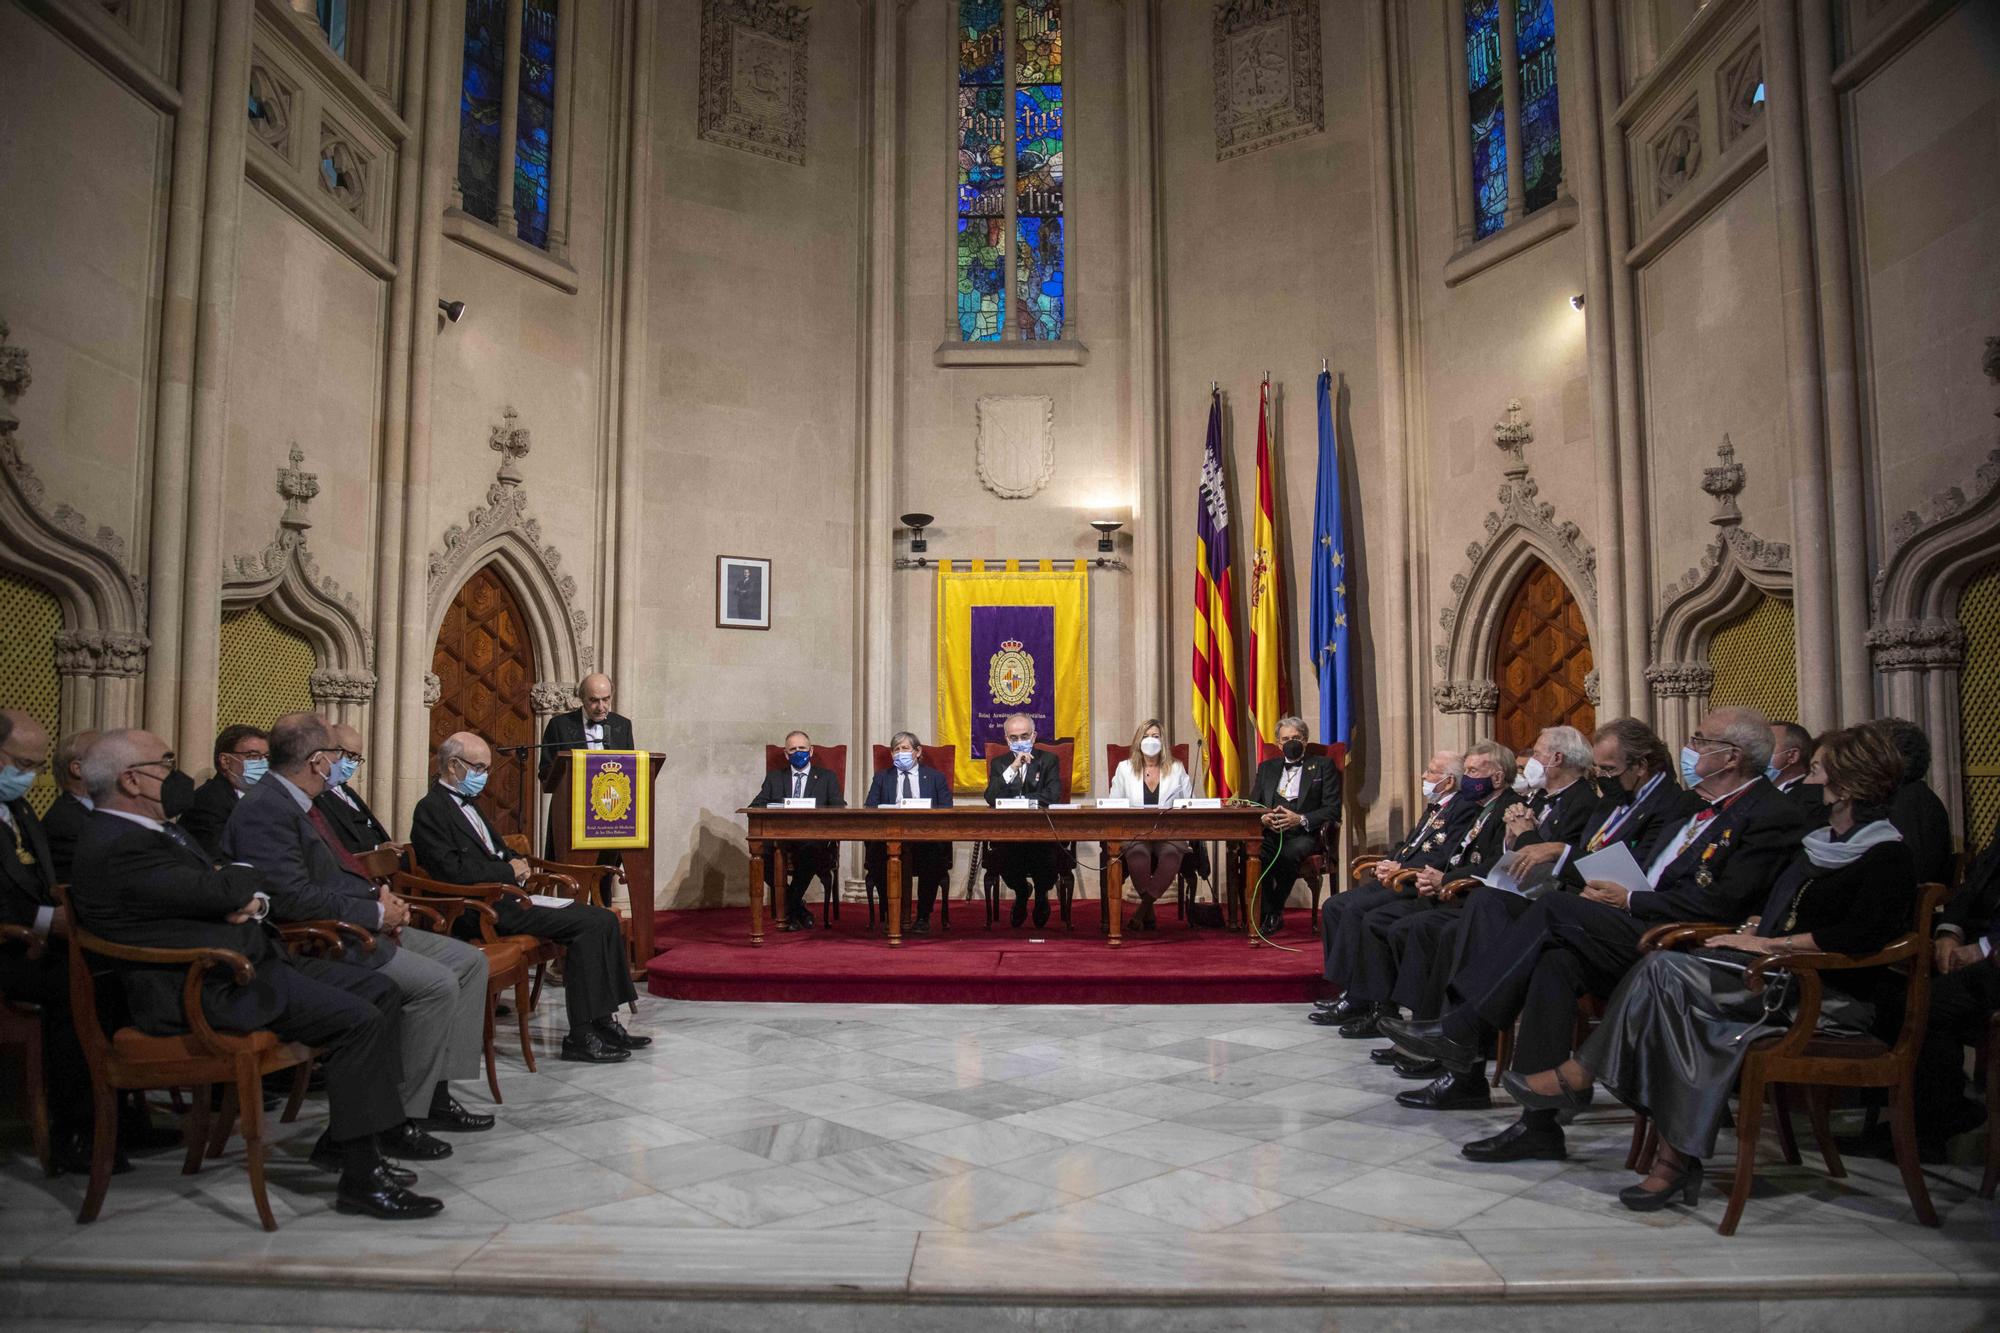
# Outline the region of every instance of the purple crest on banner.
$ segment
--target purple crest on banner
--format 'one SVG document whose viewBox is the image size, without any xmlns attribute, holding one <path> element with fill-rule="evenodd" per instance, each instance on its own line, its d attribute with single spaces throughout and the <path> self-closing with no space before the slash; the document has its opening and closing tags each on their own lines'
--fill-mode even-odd
<svg viewBox="0 0 2000 1333">
<path fill-rule="evenodd" d="M 1045 740 L 1055 737 L 1055 608 L 1045 606 L 975 606 L 971 608 L 969 668 L 971 709 L 971 739 L 975 755 L 982 755 L 987 742 L 1004 743 L 1003 721 L 1014 712 L 1026 713 L 1035 720 L 1037 736 Z"/>
</svg>

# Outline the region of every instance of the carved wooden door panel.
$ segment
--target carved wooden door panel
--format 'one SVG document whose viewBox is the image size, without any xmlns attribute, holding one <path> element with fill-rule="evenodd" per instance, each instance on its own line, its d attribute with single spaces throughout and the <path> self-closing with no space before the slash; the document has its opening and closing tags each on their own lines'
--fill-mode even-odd
<svg viewBox="0 0 2000 1333">
<path fill-rule="evenodd" d="M 1525 758 L 1543 727 L 1567 724 L 1579 728 L 1588 739 L 1596 725 L 1595 709 L 1587 694 L 1587 679 L 1594 665 L 1583 613 L 1566 584 L 1548 565 L 1535 561 L 1516 588 L 1502 617 L 1495 673 L 1499 694 L 1495 738 Z"/>
<path fill-rule="evenodd" d="M 534 659 L 528 628 L 512 590 L 490 565 L 475 572 L 460 589 L 446 613 L 435 649 L 432 668 L 441 685 L 439 702 L 431 709 L 430 732 L 432 748 L 457 730 L 478 732 L 495 748 L 535 742 L 531 689 L 534 677 Z M 482 805 L 502 834 L 526 832 L 524 781 L 528 767 L 519 757 L 496 755 Z"/>
</svg>

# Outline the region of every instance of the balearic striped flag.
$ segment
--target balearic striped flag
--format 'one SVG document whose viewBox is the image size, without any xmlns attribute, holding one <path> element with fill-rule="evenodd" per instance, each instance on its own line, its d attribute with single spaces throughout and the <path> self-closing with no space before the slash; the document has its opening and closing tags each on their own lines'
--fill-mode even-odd
<svg viewBox="0 0 2000 1333">
<path fill-rule="evenodd" d="M 1223 468 L 1219 390 L 1212 390 L 1205 454 L 1198 491 L 1193 664 L 1193 719 L 1204 750 L 1205 794 L 1228 799 L 1242 790 L 1240 746 L 1234 665 L 1233 591 L 1228 506 Z"/>
</svg>

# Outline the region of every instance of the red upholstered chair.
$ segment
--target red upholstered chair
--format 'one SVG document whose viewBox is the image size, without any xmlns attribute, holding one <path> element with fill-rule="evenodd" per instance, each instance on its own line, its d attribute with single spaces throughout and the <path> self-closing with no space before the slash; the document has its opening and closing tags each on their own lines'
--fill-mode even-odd
<svg viewBox="0 0 2000 1333">
<path fill-rule="evenodd" d="M 1325 889 L 1330 867 L 1337 862 L 1337 851 L 1334 841 L 1337 836 L 1337 825 L 1330 823 L 1319 831 L 1317 850 L 1300 864 L 1299 875 L 1307 884 L 1309 891 L 1309 920 L 1314 929 L 1318 928 L 1320 899 Z M 1309 742 L 1305 752 L 1310 756 L 1331 757 L 1344 773 L 1345 763 L 1344 748 Z M 1263 741 L 1260 736 L 1257 743 L 1257 761 L 1259 765 L 1280 754 L 1279 749 Z M 1288 897 L 1292 886 L 1284 885 L 1278 890 Z M 1334 748 L 1339 748 L 1342 753 L 1334 754 Z"/>
<path fill-rule="evenodd" d="M 1076 862 L 1073 842 L 1059 843 L 1057 892 L 1059 911 L 1065 929 L 1072 928 L 1072 908 Z M 1058 756 L 1061 789 L 1065 802 L 1073 793 L 1075 741 L 1070 737 L 1061 737 L 1051 741 L 1036 742 L 1035 750 Z M 999 876 L 996 870 L 985 868 L 975 874 L 975 881 L 982 882 L 986 904 L 988 929 L 993 926 L 999 915 Z M 986 742 L 983 754 L 988 763 L 1008 751 L 1003 743 Z M 990 851 L 992 843 L 979 844 L 981 863 Z"/>
<path fill-rule="evenodd" d="M 920 763 L 942 774 L 948 786 L 954 782 L 956 753 L 956 745 L 920 745 Z M 887 909 L 886 886 L 869 879 L 866 884 L 870 930 L 874 926 L 877 896 L 881 896 L 883 917 L 886 925 Z M 892 763 L 890 747 L 875 743 L 872 747 L 871 777 L 889 769 Z M 941 928 L 949 931 L 949 911 L 950 893 L 948 880 L 940 897 Z M 914 920 L 915 905 L 912 895 L 905 891 L 905 928 Z M 907 861 L 904 866 L 905 879 L 911 874 Z"/>
<path fill-rule="evenodd" d="M 1177 909 L 1182 920 L 1187 921 L 1190 906 L 1195 900 L 1200 878 L 1210 878 L 1212 893 L 1220 904 L 1220 892 L 1213 880 L 1209 846 L 1202 842 L 1192 842 L 1190 856 L 1184 859 L 1177 880 Z M 1131 746 L 1108 742 L 1105 747 L 1104 783 L 1108 786 L 1119 765 L 1130 758 Z M 1191 772 L 1189 744 L 1177 743 L 1171 748 L 1174 759 Z M 1100 844 L 1100 876 L 1106 872 L 1101 868 L 1108 863 L 1108 854 Z M 1102 932 L 1108 933 L 1108 911 L 1105 920 L 1099 924 Z"/>
<path fill-rule="evenodd" d="M 847 745 L 814 745 L 813 765 L 831 770 L 844 797 L 846 790 Z M 838 860 L 836 854 L 835 869 L 818 877 L 823 886 L 822 925 L 839 918 L 840 912 L 838 876 Z M 765 774 L 781 771 L 788 767 L 783 746 L 767 744 L 765 748 Z M 765 877 L 768 884 L 772 881 L 773 852 L 767 850 L 765 860 Z"/>
</svg>

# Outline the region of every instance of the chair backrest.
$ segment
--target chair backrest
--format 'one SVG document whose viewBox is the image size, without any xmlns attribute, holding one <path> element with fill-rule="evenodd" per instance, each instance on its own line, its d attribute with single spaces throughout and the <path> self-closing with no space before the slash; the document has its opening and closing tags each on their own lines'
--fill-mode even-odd
<svg viewBox="0 0 2000 1333">
<path fill-rule="evenodd" d="M 71 1014 L 77 1037 L 91 1069 L 102 1069 L 110 1045 L 97 1008 L 96 986 L 88 958 L 97 939 L 81 927 L 69 902 L 68 885 L 57 885 L 54 894 L 57 905 L 65 909 L 70 937 L 68 974 Z"/>
<path fill-rule="evenodd" d="M 846 765 L 847 745 L 814 745 L 813 763 L 830 771 L 835 775 L 837 783 L 844 793 L 846 788 Z M 783 746 L 767 744 L 765 748 L 765 773 L 777 772 L 789 766 Z"/>
<path fill-rule="evenodd" d="M 1280 755 L 1280 747 L 1271 744 L 1257 737 L 1257 762 L 1260 764 Z M 1333 751 L 1325 744 L 1309 741 L 1306 746 L 1306 754 L 1310 756 L 1327 757 L 1333 755 Z M 1341 763 L 1341 756 L 1334 756 L 1337 764 Z"/>
<path fill-rule="evenodd" d="M 943 775 L 948 786 L 954 781 L 956 745 L 919 745 L 920 761 L 923 766 L 931 768 Z M 875 743 L 872 747 L 872 762 L 871 775 L 886 771 L 892 764 L 891 747 Z"/>
<path fill-rule="evenodd" d="M 1934 918 L 1947 893 L 1946 887 L 1936 882 L 1918 885 L 1918 896 L 1911 933 L 1885 946 L 1884 952 L 1908 950 L 1909 979 L 1902 1024 L 1891 1052 L 1893 1059 L 1915 1061 L 1928 1021 L 1928 1002 L 1934 955 L 1930 944 Z"/>
<path fill-rule="evenodd" d="M 1105 749 L 1106 762 L 1103 779 L 1107 789 L 1120 764 L 1130 758 L 1132 751 L 1131 746 L 1114 743 L 1107 743 Z M 1185 769 L 1189 769 L 1189 747 L 1187 743 L 1177 743 L 1172 748 L 1173 758 Z"/>
<path fill-rule="evenodd" d="M 1059 761 L 1061 790 L 1065 797 L 1073 793 L 1073 773 L 1075 744 L 1073 738 L 1062 738 L 1052 742 L 1037 742 L 1035 746 L 1036 751 L 1057 755 Z M 985 745 L 985 758 L 989 762 L 1007 753 L 1008 748 L 1004 743 L 988 741 Z"/>
</svg>

